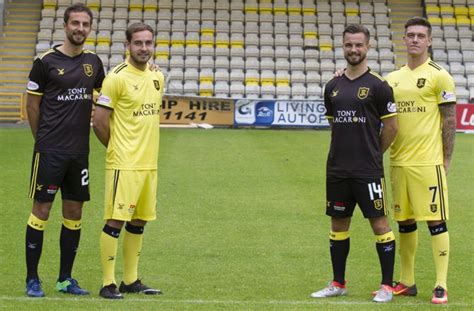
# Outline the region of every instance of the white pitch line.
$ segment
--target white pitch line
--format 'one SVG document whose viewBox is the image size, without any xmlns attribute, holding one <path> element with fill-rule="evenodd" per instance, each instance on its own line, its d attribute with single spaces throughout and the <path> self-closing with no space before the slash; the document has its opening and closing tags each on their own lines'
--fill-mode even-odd
<svg viewBox="0 0 474 311">
<path fill-rule="evenodd" d="M 164 299 L 160 297 L 139 299 L 126 297 L 123 301 L 140 302 L 149 302 L 173 304 L 208 305 L 216 304 L 223 305 L 287 305 L 346 305 L 373 306 L 377 304 L 370 301 L 342 301 L 330 299 L 316 299 L 312 301 L 288 301 L 280 300 L 258 301 L 247 300 L 242 301 L 236 300 L 199 300 L 185 299 L 181 300 L 175 299 Z M 85 302 L 106 301 L 102 298 L 95 297 L 85 298 L 86 297 L 78 298 L 43 297 L 41 298 L 17 297 L 13 296 L 0 296 L 0 300 L 30 302 L 38 303 L 45 300 L 48 301 L 65 301 Z M 428 302 L 416 302 L 398 301 L 394 300 L 389 305 L 398 306 L 413 306 L 432 305 Z M 457 302 L 450 302 L 447 306 L 466 307 L 472 307 L 472 304 Z"/>
</svg>

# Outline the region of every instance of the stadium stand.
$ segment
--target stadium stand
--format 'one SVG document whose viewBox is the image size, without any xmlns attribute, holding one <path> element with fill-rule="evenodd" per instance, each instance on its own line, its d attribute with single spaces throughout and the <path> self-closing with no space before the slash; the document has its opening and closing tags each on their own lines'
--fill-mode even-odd
<svg viewBox="0 0 474 311">
<path fill-rule="evenodd" d="M 456 86 L 456 93 L 459 102 L 472 102 L 474 98 L 474 76 L 472 72 L 474 65 L 474 45 L 473 41 L 474 1 L 472 0 L 465 1 L 453 0 L 426 0 L 424 4 L 425 13 L 428 19 L 433 25 L 433 35 L 434 37 L 432 49 L 433 59 L 443 65 L 446 69 L 450 71 L 454 79 Z"/>
<path fill-rule="evenodd" d="M 344 64 L 342 50 L 338 47 L 342 41 L 341 34 L 345 24 L 363 21 L 374 31 L 374 40 L 377 44 L 370 57 L 375 69 L 389 72 L 395 68 L 390 28 L 387 24 L 389 10 L 385 1 L 334 1 L 290 0 L 262 1 L 250 0 L 237 2 L 228 0 L 175 1 L 163 0 L 158 1 L 124 0 L 88 0 L 84 2 L 95 11 L 97 18 L 94 30 L 87 42 L 87 47 L 98 54 L 107 70 L 124 60 L 123 31 L 133 21 L 142 20 L 157 29 L 155 61 L 169 76 L 168 92 L 189 95 L 260 98 L 293 98 L 322 97 L 321 91 L 337 65 Z M 45 0 L 36 49 L 37 54 L 44 52 L 52 45 L 63 40 L 61 14 L 70 1 L 66 0 Z"/>
<path fill-rule="evenodd" d="M 233 1 L 229 0 L 80 0 L 94 11 L 94 28 L 86 43 L 86 47 L 98 54 L 107 70 L 123 61 L 126 55 L 123 43 L 125 39 L 124 32 L 127 26 L 136 21 L 144 21 L 157 30 L 155 56 L 155 61 L 169 77 L 168 93 L 189 95 L 260 98 L 321 98 L 325 83 L 331 78 L 335 68 L 343 67 L 345 62 L 341 45 L 343 28 L 349 23 L 364 23 L 372 33 L 372 48 L 368 55 L 369 65 L 373 70 L 386 74 L 404 63 L 403 24 L 406 19 L 415 15 L 426 15 L 433 25 L 433 59 L 452 71 L 460 101 L 471 101 L 474 97 L 474 60 L 473 27 L 474 0 L 428 0 L 424 1 L 406 0 L 372 0 L 367 1 L 345 0 L 260 0 Z M 43 0 L 35 53 L 39 54 L 63 40 L 62 14 L 71 0 Z"/>
</svg>

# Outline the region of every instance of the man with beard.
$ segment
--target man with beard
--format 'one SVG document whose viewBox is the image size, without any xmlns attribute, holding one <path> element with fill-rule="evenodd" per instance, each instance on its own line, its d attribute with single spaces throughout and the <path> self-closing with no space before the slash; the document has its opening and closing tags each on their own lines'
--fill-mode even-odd
<svg viewBox="0 0 474 311">
<path fill-rule="evenodd" d="M 326 288 L 311 294 L 314 299 L 346 295 L 345 268 L 350 246 L 349 229 L 355 205 L 358 204 L 365 218 L 369 220 L 376 239 L 376 248 L 380 263 L 382 275 L 380 289 L 376 291 L 373 302 L 388 302 L 392 300 L 392 284 L 395 250 L 395 237 L 388 223 L 383 166 L 383 154 L 395 138 L 397 131 L 396 109 L 391 88 L 384 79 L 368 68 L 366 56 L 369 49 L 369 31 L 361 25 L 350 25 L 343 31 L 343 49 L 347 64 L 347 69 L 342 76 L 334 78 L 327 83 L 324 94 L 325 105 L 327 110 L 326 114 L 332 128 L 330 148 L 327 163 L 326 192 L 327 199 L 326 214 L 331 217 L 330 250 L 333 272 L 333 279 Z"/>
<path fill-rule="evenodd" d="M 148 61 L 153 54 L 154 44 L 154 31 L 150 26 L 142 23 L 134 23 L 126 30 L 126 47 L 130 55 L 127 61 L 115 67 L 107 76 L 97 103 L 93 121 L 94 131 L 101 142 L 107 147 L 106 160 L 104 214 L 105 223 L 100 238 L 100 249 L 103 272 L 103 283 L 99 295 L 107 299 L 123 299 L 122 293 L 142 293 L 152 295 L 161 294 L 161 291 L 144 285 L 138 277 L 138 264 L 142 246 L 144 228 L 147 222 L 156 219 L 157 177 L 157 162 L 158 158 L 160 110 L 164 88 L 164 77 L 161 72 L 149 70 Z M 124 266 L 122 283 L 118 289 L 115 280 L 115 266 L 119 235 L 124 224 L 125 228 L 123 243 Z"/>
<path fill-rule="evenodd" d="M 58 291 L 75 295 L 88 295 L 87 291 L 79 287 L 77 281 L 71 277 L 73 264 L 80 240 L 82 208 L 84 201 L 90 200 L 88 162 L 90 124 L 94 89 L 100 90 L 104 76 L 103 64 L 96 54 L 83 49 L 83 45 L 91 30 L 92 22 L 92 11 L 82 4 L 78 3 L 67 8 L 64 13 L 64 21 L 65 39 L 63 44 L 54 47 L 36 59 L 29 76 L 26 105 L 30 125 L 35 142 L 30 184 L 29 197 L 34 199 L 31 213 L 28 220 L 25 243 L 27 272 L 26 283 L 26 294 L 31 297 L 44 297 L 38 273 L 38 265 L 42 251 L 43 235 L 56 193 L 61 188 L 63 221 L 60 238 L 60 269 L 56 287 Z"/>
</svg>

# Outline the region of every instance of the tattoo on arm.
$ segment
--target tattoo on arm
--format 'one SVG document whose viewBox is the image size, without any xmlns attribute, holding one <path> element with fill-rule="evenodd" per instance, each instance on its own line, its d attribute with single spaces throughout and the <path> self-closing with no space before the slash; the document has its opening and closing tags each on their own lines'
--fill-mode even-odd
<svg viewBox="0 0 474 311">
<path fill-rule="evenodd" d="M 441 105 L 439 107 L 442 118 L 442 139 L 443 145 L 444 159 L 445 165 L 449 165 L 453 153 L 454 147 L 456 127 L 456 109 L 455 102 L 451 104 L 447 104 Z"/>
</svg>

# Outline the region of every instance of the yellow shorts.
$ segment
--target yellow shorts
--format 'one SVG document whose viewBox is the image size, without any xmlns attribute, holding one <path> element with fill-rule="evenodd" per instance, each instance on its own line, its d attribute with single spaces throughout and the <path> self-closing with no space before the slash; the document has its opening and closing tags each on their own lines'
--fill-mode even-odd
<svg viewBox="0 0 474 311">
<path fill-rule="evenodd" d="M 445 170 L 443 165 L 435 166 L 401 166 L 391 167 L 392 203 L 393 214 L 396 221 L 402 221 L 410 219 L 414 219 L 418 221 L 426 221 L 447 220 L 449 216 L 448 193 Z"/>
<path fill-rule="evenodd" d="M 112 219 L 114 220 L 129 221 L 133 219 L 148 221 L 156 219 L 157 191 L 157 170 L 132 171 L 128 170 L 109 170 L 107 169 L 105 173 L 105 202 L 104 220 Z"/>
</svg>

